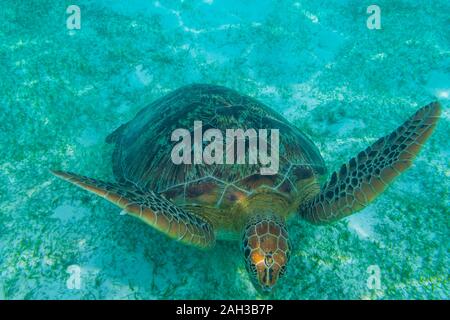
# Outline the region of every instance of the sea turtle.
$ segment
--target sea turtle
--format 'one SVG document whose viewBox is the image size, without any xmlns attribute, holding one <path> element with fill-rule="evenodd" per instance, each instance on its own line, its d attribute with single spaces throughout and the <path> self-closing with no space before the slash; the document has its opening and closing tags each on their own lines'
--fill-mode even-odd
<svg viewBox="0 0 450 320">
<path fill-rule="evenodd" d="M 202 248 L 213 248 L 216 239 L 231 240 L 240 240 L 246 268 L 256 288 L 262 292 L 270 292 L 281 276 L 285 273 L 292 248 L 285 222 L 290 217 L 302 218 L 314 224 L 327 224 L 348 216 L 364 208 L 372 201 L 402 172 L 411 166 L 413 159 L 434 129 L 441 112 L 439 102 L 433 102 L 420 109 L 392 133 L 380 139 L 344 164 L 320 187 L 319 178 L 325 177 L 326 167 L 318 149 L 308 137 L 274 110 L 254 99 L 222 86 L 196 84 L 179 88 L 145 107 L 129 122 L 121 126 L 106 138 L 107 143 L 115 144 L 112 160 L 113 170 L 117 183 L 109 183 L 64 171 L 51 171 L 57 176 L 110 201 L 128 213 L 178 241 Z M 204 127 L 224 131 L 230 128 L 279 130 L 279 171 L 271 174 L 261 174 L 262 163 L 250 164 L 174 164 L 171 154 L 175 143 L 170 135 L 178 128 L 192 128 L 194 121 L 202 121 Z"/>
</svg>

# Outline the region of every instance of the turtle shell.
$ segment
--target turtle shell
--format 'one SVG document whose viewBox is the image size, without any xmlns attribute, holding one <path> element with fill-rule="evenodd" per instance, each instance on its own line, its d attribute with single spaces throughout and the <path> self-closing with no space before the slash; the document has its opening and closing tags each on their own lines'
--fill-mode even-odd
<svg viewBox="0 0 450 320">
<path fill-rule="evenodd" d="M 180 88 L 155 101 L 140 111 L 133 120 L 121 126 L 107 138 L 107 142 L 116 144 L 113 156 L 113 171 L 118 181 L 132 183 L 164 194 L 178 204 L 226 207 L 247 196 L 255 189 L 263 186 L 274 189 L 289 196 L 298 191 L 299 182 L 326 173 L 324 162 L 318 150 L 311 140 L 279 114 L 259 101 L 222 86 L 196 84 Z M 228 129 L 257 129 L 279 129 L 279 169 L 276 175 L 260 175 L 261 164 L 194 164 L 174 164 L 171 159 L 171 150 L 178 141 L 171 141 L 172 132 L 176 129 L 183 128 L 193 133 L 195 121 L 202 121 L 203 132 L 211 128 L 219 129 L 223 133 Z"/>
</svg>

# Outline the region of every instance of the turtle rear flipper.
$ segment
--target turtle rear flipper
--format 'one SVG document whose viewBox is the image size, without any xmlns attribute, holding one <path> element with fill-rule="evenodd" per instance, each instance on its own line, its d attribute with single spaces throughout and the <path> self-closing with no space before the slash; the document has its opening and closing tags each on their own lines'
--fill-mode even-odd
<svg viewBox="0 0 450 320">
<path fill-rule="evenodd" d="M 184 243 L 204 248 L 214 246 L 215 238 L 212 225 L 204 219 L 192 213 L 186 211 L 173 204 L 173 203 L 150 190 L 143 190 L 134 185 L 109 183 L 63 171 L 51 171 L 54 175 L 62 179 L 70 182 L 86 190 L 96 194 L 106 199 L 115 204 L 131 215 L 136 217 L 172 238 Z"/>
<path fill-rule="evenodd" d="M 334 172 L 329 180 L 317 195 L 308 202 L 302 205 L 299 210 L 301 216 L 310 222 L 319 224 L 332 222 L 338 220 L 362 209 L 384 191 L 387 186 L 401 173 L 410 167 L 414 158 L 433 131 L 439 118 L 441 110 L 439 103 L 435 102 L 420 109 L 402 125 L 389 135 L 383 137 L 341 167 L 339 172 Z"/>
</svg>

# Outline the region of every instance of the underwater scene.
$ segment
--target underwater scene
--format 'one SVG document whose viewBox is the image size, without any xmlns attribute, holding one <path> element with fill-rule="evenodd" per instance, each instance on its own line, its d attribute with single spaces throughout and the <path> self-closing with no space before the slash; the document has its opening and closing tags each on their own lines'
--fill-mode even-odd
<svg viewBox="0 0 450 320">
<path fill-rule="evenodd" d="M 449 257 L 450 115 L 450 1 L 390 0 L 279 1 L 259 0 L 128 0 L 20 1 L 4 0 L 0 14 L 0 300 L 25 299 L 439 299 L 450 299 Z M 196 140 L 197 124 L 215 130 L 214 143 L 228 139 L 228 128 L 256 129 L 259 145 L 270 145 L 271 159 L 255 152 L 255 163 L 237 163 L 240 154 L 230 156 L 233 163 L 208 163 L 206 140 Z M 181 158 L 172 146 L 189 137 Z M 228 144 L 219 151 L 228 154 Z M 251 161 L 250 149 L 243 154 Z"/>
</svg>

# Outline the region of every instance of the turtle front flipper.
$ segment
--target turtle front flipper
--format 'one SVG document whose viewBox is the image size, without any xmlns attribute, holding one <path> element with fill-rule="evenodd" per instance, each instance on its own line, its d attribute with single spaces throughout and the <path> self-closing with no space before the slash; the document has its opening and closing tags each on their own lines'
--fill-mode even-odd
<svg viewBox="0 0 450 320">
<path fill-rule="evenodd" d="M 204 248 L 212 247 L 215 242 L 215 237 L 212 225 L 207 221 L 201 217 L 180 208 L 161 196 L 150 190 L 143 190 L 134 185 L 109 183 L 63 171 L 51 171 L 56 176 L 70 182 L 86 190 L 96 194 L 108 200 L 118 206 L 131 215 L 136 217 L 172 238 L 184 243 Z"/>
<path fill-rule="evenodd" d="M 319 193 L 309 201 L 300 206 L 299 211 L 301 216 L 312 223 L 321 224 L 332 222 L 352 214 L 362 209 L 384 191 L 387 186 L 401 173 L 411 166 L 413 160 L 433 131 L 439 118 L 441 110 L 439 103 L 435 102 L 420 109 L 402 125 L 389 135 L 381 138 L 372 145 L 350 160 L 347 164 L 343 164 L 339 171 L 333 173 L 329 181 L 324 185 Z"/>
</svg>

